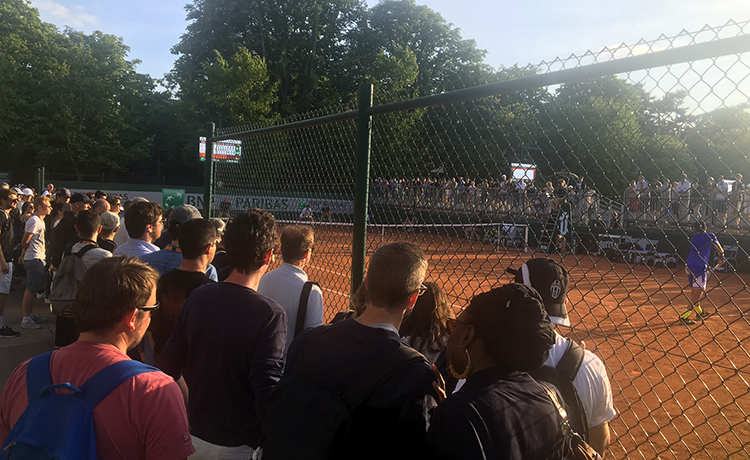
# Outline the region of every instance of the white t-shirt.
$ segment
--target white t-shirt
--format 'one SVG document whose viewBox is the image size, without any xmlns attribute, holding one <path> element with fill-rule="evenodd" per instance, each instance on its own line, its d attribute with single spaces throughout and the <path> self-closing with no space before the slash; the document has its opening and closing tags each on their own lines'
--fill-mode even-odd
<svg viewBox="0 0 750 460">
<path fill-rule="evenodd" d="M 301 269 L 291 264 L 283 262 L 280 267 L 265 274 L 260 280 L 257 292 L 274 300 L 284 309 L 287 315 L 287 340 L 285 344 L 284 358 L 285 360 L 290 345 L 294 337 L 300 298 L 304 285 L 308 280 L 307 274 Z M 305 329 L 322 325 L 324 310 L 322 292 L 318 286 L 313 286 L 310 293 L 304 324 Z"/>
<path fill-rule="evenodd" d="M 586 349 L 583 361 L 573 382 L 586 413 L 589 427 L 597 426 L 614 418 L 617 413 L 614 409 L 612 391 L 605 367 L 602 361 L 591 352 Z M 549 353 L 549 358 L 544 364 L 553 368 L 557 365 L 567 349 L 567 340 L 556 332 L 556 341 Z"/>
<path fill-rule="evenodd" d="M 24 261 L 35 259 L 46 260 L 45 231 L 46 227 L 42 219 L 38 215 L 34 215 L 25 223 L 25 233 L 31 233 L 32 237 L 25 253 Z"/>
</svg>

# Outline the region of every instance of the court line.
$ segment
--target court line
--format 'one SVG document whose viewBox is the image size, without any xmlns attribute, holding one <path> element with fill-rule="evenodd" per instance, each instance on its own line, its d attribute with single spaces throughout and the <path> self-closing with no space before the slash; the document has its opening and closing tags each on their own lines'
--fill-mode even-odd
<svg viewBox="0 0 750 460">
<path fill-rule="evenodd" d="M 314 265 L 310 265 L 310 267 L 315 269 L 318 270 L 324 271 L 330 273 L 336 274 L 340 276 L 348 277 L 350 276 L 349 274 L 345 274 L 335 271 L 330 270 L 320 267 Z"/>
<path fill-rule="evenodd" d="M 323 287 L 322 288 L 323 290 L 332 292 L 344 297 L 348 298 L 351 296 L 348 294 L 342 293 L 342 292 L 327 288 Z"/>
</svg>

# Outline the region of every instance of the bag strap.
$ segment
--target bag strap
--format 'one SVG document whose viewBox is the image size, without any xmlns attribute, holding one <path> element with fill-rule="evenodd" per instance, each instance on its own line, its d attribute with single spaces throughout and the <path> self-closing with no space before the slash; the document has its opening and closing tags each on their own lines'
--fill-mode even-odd
<svg viewBox="0 0 750 460">
<path fill-rule="evenodd" d="M 564 424 L 564 429 L 569 430 L 569 421 L 567 412 L 564 408 L 561 403 L 557 392 L 547 383 L 542 381 L 537 381 L 543 388 L 546 392 L 548 396 L 555 406 L 559 415 L 562 419 Z"/>
<path fill-rule="evenodd" d="M 102 399 L 124 382 L 138 375 L 148 372 L 156 372 L 160 371 L 156 368 L 134 360 L 127 359 L 110 365 L 106 367 L 90 378 L 80 387 L 83 392 L 83 398 L 92 408 L 98 404 Z"/>
<path fill-rule="evenodd" d="M 568 343 L 568 347 L 557 365 L 555 369 L 567 378 L 572 382 L 575 378 L 579 370 L 584 358 L 585 351 L 581 346 L 571 339 L 567 339 Z"/>
<path fill-rule="evenodd" d="M 51 351 L 37 356 L 31 359 L 27 367 L 26 379 L 27 387 L 27 395 L 29 404 L 39 399 L 42 388 L 49 385 L 53 385 L 50 368 L 50 359 L 53 351 Z"/>
<path fill-rule="evenodd" d="M 75 253 L 73 254 L 76 256 L 80 258 L 89 251 L 98 247 L 97 245 L 86 244 L 85 246 Z"/>
<path fill-rule="evenodd" d="M 318 282 L 308 281 L 304 284 L 301 294 L 298 307 L 297 316 L 294 335 L 296 337 L 304 328 L 308 303 L 310 294 L 313 286 L 319 286 Z"/>
</svg>

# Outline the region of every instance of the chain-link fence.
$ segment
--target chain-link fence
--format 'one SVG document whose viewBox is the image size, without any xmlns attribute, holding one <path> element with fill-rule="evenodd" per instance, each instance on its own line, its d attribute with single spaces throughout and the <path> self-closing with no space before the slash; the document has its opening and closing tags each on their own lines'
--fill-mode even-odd
<svg viewBox="0 0 750 460">
<path fill-rule="evenodd" d="M 489 84 L 399 103 L 378 103 L 394 95 L 377 95 L 374 107 L 366 87 L 359 103 L 304 115 L 272 126 L 225 129 L 215 134 L 214 141 L 241 140 L 241 159 L 217 161 L 209 193 L 213 195 L 211 215 L 227 215 L 255 206 L 270 210 L 284 223 L 303 221 L 315 225 L 315 250 L 308 274 L 323 286 L 327 319 L 349 306 L 350 293 L 360 283 L 366 257 L 385 242 L 410 241 L 421 246 L 431 260 L 429 278 L 442 286 L 456 309 L 466 306 L 474 294 L 510 280 L 505 270 L 533 257 L 551 257 L 568 267 L 572 280 L 568 306 L 572 325 L 560 332 L 582 341 L 606 364 L 618 414 L 611 422 L 612 439 L 607 456 L 618 458 L 750 458 L 750 351 L 749 292 L 750 196 L 741 176 L 750 174 L 750 96 L 750 24 L 729 23 L 723 26 L 552 61 L 525 68 L 500 69 Z M 717 249 L 710 255 L 706 296 L 699 303 L 711 317 L 684 316 L 696 298 L 685 270 L 696 222 L 705 222 L 717 236 L 728 261 L 720 266 Z"/>
</svg>

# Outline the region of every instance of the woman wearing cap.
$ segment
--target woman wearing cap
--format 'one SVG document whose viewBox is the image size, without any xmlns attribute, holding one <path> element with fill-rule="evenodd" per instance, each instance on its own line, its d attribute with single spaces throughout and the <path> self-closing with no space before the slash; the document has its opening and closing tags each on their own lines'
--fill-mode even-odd
<svg viewBox="0 0 750 460">
<path fill-rule="evenodd" d="M 562 420 L 545 390 L 527 373 L 542 366 L 555 339 L 552 325 L 544 309 L 542 297 L 533 288 L 513 283 L 475 296 L 468 307 L 455 322 L 455 327 L 448 340 L 447 347 L 450 372 L 457 378 L 466 378 L 466 382 L 461 389 L 439 404 L 432 415 L 427 441 L 433 456 L 439 459 L 562 459 L 564 441 Z"/>
</svg>

